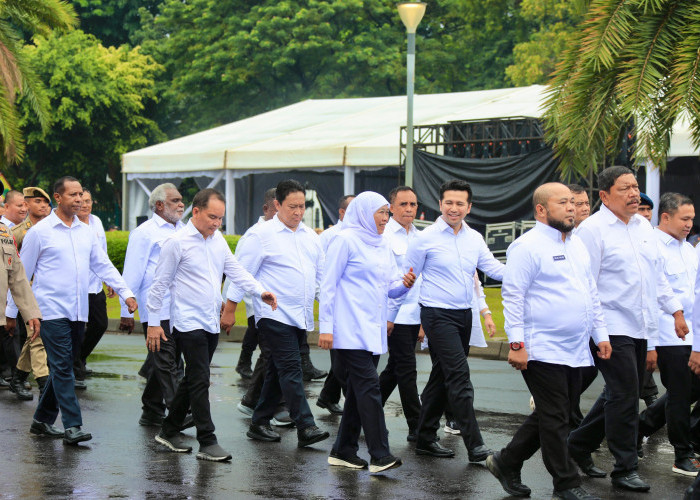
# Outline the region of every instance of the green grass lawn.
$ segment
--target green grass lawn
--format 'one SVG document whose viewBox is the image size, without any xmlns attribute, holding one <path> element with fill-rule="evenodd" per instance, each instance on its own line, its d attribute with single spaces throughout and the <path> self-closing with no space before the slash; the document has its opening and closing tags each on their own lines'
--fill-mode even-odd
<svg viewBox="0 0 700 500">
<path fill-rule="evenodd" d="M 504 328 L 504 322 L 503 309 L 501 301 L 501 289 L 499 288 L 485 288 L 486 300 L 493 317 L 497 330 L 495 337 L 490 340 L 502 340 L 506 339 Z M 118 298 L 111 299 L 107 298 L 107 303 L 108 317 L 112 319 L 120 319 L 120 306 Z M 241 304 L 237 309 L 236 314 L 236 325 L 247 325 L 247 318 L 245 305 Z M 318 303 L 315 303 L 314 310 L 314 316 L 316 321 L 318 321 Z M 135 316 L 138 322 L 138 310 Z M 483 326 L 483 318 L 482 320 L 482 328 Z"/>
</svg>

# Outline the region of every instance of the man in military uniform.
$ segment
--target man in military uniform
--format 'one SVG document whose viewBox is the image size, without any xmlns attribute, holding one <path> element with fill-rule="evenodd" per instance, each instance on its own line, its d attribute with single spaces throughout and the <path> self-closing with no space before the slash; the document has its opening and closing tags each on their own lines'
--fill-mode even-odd
<svg viewBox="0 0 700 500">
<path fill-rule="evenodd" d="M 25 386 L 29 373 L 33 372 L 41 393 L 45 385 L 49 372 L 46 353 L 41 337 L 32 338 L 27 335 L 26 328 L 23 321 L 15 322 L 14 318 L 9 318 L 6 328 L 13 330 L 16 322 L 16 331 L 22 343 L 22 348 L 20 352 L 10 385 L 10 390 L 15 393 L 20 400 L 32 400 L 33 396 L 29 388 Z M 15 240 L 18 251 L 21 250 L 22 243 L 27 232 L 32 226 L 47 216 L 51 211 L 50 199 L 47 193 L 39 187 L 28 187 L 23 189 L 24 198 L 28 208 L 28 217 L 21 223 L 10 229 Z"/>
<path fill-rule="evenodd" d="M 41 314 L 36 300 L 33 294 L 11 232 L 4 224 L 0 224 L 0 245 L 2 249 L 2 261 L 0 265 L 0 295 L 6 297 L 9 289 L 20 312 L 26 318 L 32 318 L 28 321 L 29 327 L 33 332 L 32 339 L 38 338 L 40 331 L 40 322 Z M 6 320 L 4 315 L 0 315 L 0 327 L 4 327 Z"/>
</svg>

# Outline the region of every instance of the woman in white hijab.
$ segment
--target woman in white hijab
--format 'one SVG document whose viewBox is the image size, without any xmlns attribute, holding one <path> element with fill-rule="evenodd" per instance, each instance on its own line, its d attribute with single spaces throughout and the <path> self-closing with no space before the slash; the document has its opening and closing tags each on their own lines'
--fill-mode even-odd
<svg viewBox="0 0 700 500">
<path fill-rule="evenodd" d="M 359 432 L 363 430 L 371 459 L 369 471 L 375 473 L 401 465 L 401 460 L 390 453 L 377 372 L 378 357 L 387 351 L 387 307 L 388 297 L 394 298 L 402 295 L 414 284 L 415 276 L 411 271 L 402 277 L 391 254 L 390 247 L 381 235 L 389 218 L 388 201 L 376 192 L 362 192 L 349 204 L 343 223 L 343 229 L 330 244 L 327 251 L 324 275 L 321 283 L 320 304 L 320 331 L 319 346 L 325 349 L 333 349 L 333 372 L 347 383 L 345 405 L 336 440 L 328 460 L 328 464 L 358 469 L 367 467 L 367 462 L 357 456 Z"/>
</svg>

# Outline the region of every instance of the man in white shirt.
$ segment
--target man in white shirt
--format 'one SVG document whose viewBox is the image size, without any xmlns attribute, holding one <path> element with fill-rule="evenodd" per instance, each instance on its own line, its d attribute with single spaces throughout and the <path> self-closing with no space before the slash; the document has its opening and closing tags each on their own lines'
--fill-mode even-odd
<svg viewBox="0 0 700 500">
<path fill-rule="evenodd" d="M 440 191 L 440 208 L 442 215 L 434 224 L 422 231 L 408 249 L 405 265 L 422 278 L 419 300 L 421 307 L 421 322 L 435 356 L 430 376 L 421 396 L 422 406 L 417 432 L 416 453 L 440 457 L 453 457 L 455 452 L 440 445 L 437 436 L 439 422 L 448 400 L 454 413 L 454 418 L 468 451 L 470 462 L 484 461 L 491 451 L 484 444 L 474 412 L 473 404 L 474 392 L 471 382 L 467 357 L 471 332 L 474 285 L 473 277 L 477 267 L 494 279 L 501 280 L 505 266 L 492 255 L 481 235 L 466 225 L 464 219 L 471 209 L 472 193 L 470 185 L 463 181 L 453 180 L 442 184 Z M 393 321 L 395 312 L 390 311 L 389 321 Z"/>
<path fill-rule="evenodd" d="M 252 369 L 252 356 L 258 344 L 258 333 L 255 324 L 253 302 L 247 294 L 243 299 L 246 307 L 247 321 L 247 328 L 242 341 L 241 351 L 237 365 L 236 370 L 244 380 L 254 378 L 251 382 L 251 387 L 257 387 L 256 394 L 254 398 L 253 406 L 257 402 L 264 377 L 264 366 L 261 347 L 261 354 L 256 363 L 255 370 Z M 275 198 L 275 188 L 270 188 L 265 192 L 262 209 L 263 215 L 259 217 L 258 221 L 245 232 L 237 244 L 239 244 L 248 235 L 250 231 L 258 227 L 262 223 L 271 219 L 277 212 L 274 202 Z M 246 401 L 251 401 L 245 397 L 242 399 Z M 235 254 L 238 255 L 238 245 Z"/>
<path fill-rule="evenodd" d="M 163 244 L 147 300 L 148 315 L 147 346 L 153 352 L 161 350 L 161 344 L 170 342 L 161 325 L 164 306 L 163 299 L 170 291 L 170 327 L 174 340 L 186 359 L 185 376 L 179 384 L 168 415 L 164 420 L 160 433 L 155 437 L 156 441 L 174 452 L 189 452 L 193 449 L 183 442 L 179 434 L 190 406 L 197 431 L 197 438 L 200 444 L 197 459 L 213 461 L 228 461 L 232 457 L 218 444 L 209 404 L 210 363 L 218 342 L 222 299 L 221 286 L 224 273 L 238 286 L 276 308 L 276 298 L 272 293 L 264 291 L 262 287 L 237 261 L 219 230 L 225 213 L 225 197 L 215 189 L 203 189 L 196 194 L 192 203 L 192 217 L 185 227 L 171 235 Z"/>
<path fill-rule="evenodd" d="M 88 315 L 88 292 L 90 271 L 94 272 L 123 298 L 131 311 L 137 310 L 137 303 L 132 293 L 101 247 L 93 231 L 79 220 L 76 215 L 82 206 L 82 187 L 76 179 L 66 176 L 54 183 L 54 197 L 58 206 L 53 212 L 34 226 L 25 236 L 22 247 L 21 256 L 28 278 L 34 276 L 32 286 L 43 317 L 41 332 L 50 368 L 49 378 L 34 415 L 34 423 L 46 427 L 45 433 L 56 437 L 60 435 L 53 426 L 60 410 L 65 431 L 63 437 L 65 443 L 74 444 L 91 439 L 91 434 L 82 430 L 82 417 L 74 386 L 73 363 L 79 352 Z M 16 317 L 14 303 L 9 301 L 6 316 Z"/>
<path fill-rule="evenodd" d="M 415 441 L 421 405 L 417 389 L 417 376 L 415 350 L 419 338 L 420 324 L 420 306 L 417 301 L 420 290 L 420 277 L 400 305 L 395 318 L 387 324 L 388 346 L 389 357 L 386 367 L 379 376 L 379 382 L 383 406 L 398 384 L 398 387 L 404 416 L 408 425 L 408 441 Z M 408 248 L 418 235 L 418 231 L 413 224 L 417 210 L 417 197 L 414 190 L 407 186 L 400 186 L 393 189 L 388 196 L 392 216 L 386 226 L 383 237 L 388 240 L 398 268 L 403 269 Z M 389 299 L 392 303 L 396 299 Z"/>
<path fill-rule="evenodd" d="M 695 280 L 694 301 L 692 319 L 692 329 L 696 332 L 700 332 L 700 265 Z M 700 377 L 700 335 L 693 335 L 692 350 L 688 365 L 695 376 Z M 697 474 L 695 482 L 685 491 L 684 500 L 695 500 L 700 498 L 700 474 Z M 700 253 L 700 247 L 695 247 L 699 255 Z"/>
<path fill-rule="evenodd" d="M 263 307 L 261 301 L 256 298 L 254 308 L 259 335 L 270 350 L 265 379 L 247 434 L 250 438 L 263 441 L 280 441 L 280 435 L 269 426 L 282 396 L 297 429 L 299 447 L 307 446 L 328 438 L 330 434 L 317 427 L 305 396 L 301 365 L 300 346 L 308 331 L 315 330 L 313 307 L 323 269 L 324 256 L 317 233 L 301 222 L 305 209 L 305 191 L 301 184 L 293 180 L 284 180 L 277 185 L 275 202 L 277 214 L 246 238 L 240 250 L 239 257 L 241 265 L 279 298 L 277 310 L 272 311 Z M 222 323 L 229 324 L 244 293 L 234 282 L 228 292 Z"/>
<path fill-rule="evenodd" d="M 688 331 L 679 300 L 675 296 L 663 273 L 663 261 L 657 246 L 657 239 L 651 226 L 637 211 L 639 200 L 639 187 L 632 171 L 624 167 L 608 167 L 597 175 L 602 205 L 599 211 L 584 221 L 575 233 L 585 244 L 588 250 L 613 350 L 610 360 L 595 359 L 596 363 L 606 382 L 604 390 L 581 424 L 569 437 L 569 451 L 583 472 L 592 477 L 605 477 L 605 472 L 594 466 L 591 455 L 606 436 L 609 448 L 616 460 L 611 477 L 614 486 L 634 491 L 648 491 L 650 486 L 638 476 L 637 438 L 640 388 L 647 360 L 647 340 L 658 337 L 658 307 L 673 315 L 675 333 L 683 337 Z"/>
<path fill-rule="evenodd" d="M 102 337 L 108 326 L 106 298 L 112 298 L 116 296 L 115 292 L 108 286 L 106 295 L 103 289 L 103 283 L 95 273 L 91 272 L 88 291 L 88 320 L 86 324 L 84 336 L 79 355 L 74 364 L 75 384 L 76 389 L 85 390 L 87 386 L 85 380 L 87 373 L 86 361 Z M 105 232 L 101 219 L 92 213 L 93 203 L 92 194 L 87 188 L 83 188 L 83 205 L 77 215 L 80 221 L 88 226 L 94 232 L 103 251 L 107 254 L 107 245 Z"/>
<path fill-rule="evenodd" d="M 317 400 L 316 405 L 327 410 L 332 414 L 339 415 L 343 414 L 343 408 L 339 403 L 342 391 L 344 393 L 344 386 L 335 375 L 333 371 L 333 363 L 334 351 L 330 349 L 331 367 L 328 373 L 322 389 Z M 338 211 L 339 217 L 336 224 L 322 232 L 320 236 L 320 240 L 325 254 L 330 243 L 340 231 L 342 228 L 343 220 L 349 204 L 355 197 L 354 195 L 345 195 L 338 200 Z"/>
<path fill-rule="evenodd" d="M 674 448 L 675 456 L 672 471 L 680 474 L 696 476 L 700 468 L 700 464 L 695 458 L 690 439 L 690 408 L 700 395 L 700 382 L 693 376 L 688 367 L 693 335 L 692 329 L 683 341 L 675 333 L 673 317 L 659 309 L 659 336 L 657 341 L 648 341 L 648 368 L 652 368 L 654 363 L 658 364 L 662 382 L 668 391 L 640 415 L 639 438 L 651 435 L 666 424 L 670 443 Z M 666 193 L 661 196 L 659 207 L 659 226 L 654 230 L 660 251 L 664 259 L 664 273 L 675 294 L 681 301 L 685 315 L 692 318 L 695 283 L 698 266 L 698 256 L 696 251 L 686 240 L 695 216 L 693 201 L 686 196 L 676 193 Z"/>
<path fill-rule="evenodd" d="M 149 197 L 149 207 L 154 215 L 130 233 L 123 270 L 123 278 L 136 295 L 141 304 L 146 304 L 148 293 L 152 285 L 163 242 L 170 236 L 185 226 L 181 221 L 184 211 L 184 203 L 181 195 L 174 184 L 164 183 L 155 187 Z M 177 389 L 178 367 L 181 363 L 181 354 L 172 336 L 169 323 L 170 315 L 170 295 L 166 290 L 160 314 L 160 322 L 164 332 L 169 341 L 162 344 L 160 350 L 155 352 L 148 351 L 145 362 L 140 372 L 147 379 L 141 398 L 143 410 L 138 424 L 146 426 L 161 426 L 166 408 L 170 408 Z M 134 327 L 133 315 L 129 313 L 126 307 L 122 303 L 120 329 L 130 333 Z M 140 312 L 140 319 L 144 335 L 147 331 L 148 321 L 148 310 L 144 306 Z"/>
<path fill-rule="evenodd" d="M 574 197 L 574 207 L 575 211 L 574 218 L 574 232 L 582 222 L 590 216 L 590 203 L 588 195 L 585 189 L 581 186 L 577 184 L 570 184 L 568 186 Z"/>
<path fill-rule="evenodd" d="M 5 213 L 0 219 L 0 223 L 4 224 L 9 228 L 21 223 L 26 217 L 28 212 L 28 208 L 23 195 L 20 191 L 12 190 L 5 195 Z"/>
<path fill-rule="evenodd" d="M 600 359 L 610 358 L 611 347 L 586 248 L 580 240 L 571 234 L 575 221 L 574 196 L 568 187 L 559 183 L 548 183 L 537 188 L 533 196 L 533 208 L 537 226 L 520 237 L 508 248 L 507 263 L 502 289 L 506 331 L 510 344 L 508 362 L 521 373 L 534 399 L 536 408 L 520 427 L 508 445 L 487 459 L 487 467 L 499 479 L 505 491 L 514 496 L 529 496 L 531 490 L 521 482 L 520 472 L 523 465 L 540 447 L 545 466 L 553 478 L 554 491 L 553 498 L 594 500 L 581 487 L 581 479 L 575 464 L 568 453 L 567 440 L 570 428 L 570 408 L 579 402 L 582 368 L 594 364 L 588 343 L 591 338 L 597 346 Z"/>
</svg>

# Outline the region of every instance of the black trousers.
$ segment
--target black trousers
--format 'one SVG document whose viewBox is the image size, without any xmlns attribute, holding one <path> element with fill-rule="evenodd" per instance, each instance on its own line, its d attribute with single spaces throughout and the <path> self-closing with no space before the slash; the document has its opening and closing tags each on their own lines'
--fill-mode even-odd
<svg viewBox="0 0 700 500">
<path fill-rule="evenodd" d="M 211 415 L 209 397 L 210 375 L 210 364 L 219 339 L 219 335 L 200 330 L 181 332 L 174 328 L 173 335 L 178 347 L 185 357 L 185 375 L 178 386 L 168 416 L 163 420 L 162 430 L 166 436 L 174 435 L 178 431 L 190 407 L 197 431 L 197 439 L 202 447 L 217 443 L 217 439 L 214 433 L 215 428 Z"/>
<path fill-rule="evenodd" d="M 640 392 L 640 399 L 645 400 L 650 397 L 658 395 L 658 389 L 652 372 L 645 371 Z"/>
<path fill-rule="evenodd" d="M 484 444 L 476 418 L 473 406 L 474 392 L 471 382 L 466 352 L 468 352 L 472 321 L 472 310 L 451 310 L 427 307 L 421 307 L 421 323 L 429 340 L 431 351 L 434 355 L 432 368 L 429 379 L 422 393 L 422 406 L 418 426 L 418 442 L 436 442 L 439 422 L 448 401 L 452 410 L 454 418 L 468 451 Z"/>
<path fill-rule="evenodd" d="M 89 310 L 88 319 L 85 329 L 85 333 L 80 353 L 74 364 L 74 371 L 76 380 L 85 380 L 85 369 L 87 357 L 92 353 L 104 334 L 108 326 L 108 322 L 106 300 L 106 295 L 103 290 L 98 293 L 88 295 Z"/>
<path fill-rule="evenodd" d="M 319 399 L 328 403 L 338 403 L 340 400 L 341 392 L 345 394 L 346 392 L 346 388 L 335 375 L 333 366 L 335 357 L 334 350 L 330 350 L 331 366 L 325 379 L 323 387 L 319 394 Z"/>
<path fill-rule="evenodd" d="M 380 459 L 390 455 L 386 425 L 379 386 L 379 381 L 376 368 L 380 357 L 364 350 L 358 350 L 336 349 L 334 359 L 336 375 L 347 388 L 343 414 L 339 426 L 337 437 L 332 450 L 342 456 L 355 456 L 359 448 L 358 443 L 360 432 L 364 431 L 365 439 L 369 454 L 374 459 Z"/>
<path fill-rule="evenodd" d="M 388 337 L 388 346 L 389 358 L 386 366 L 379 377 L 379 382 L 383 406 L 394 390 L 398 386 L 403 412 L 411 432 L 417 429 L 421 406 L 417 388 L 417 375 L 415 351 L 420 325 L 411 325 L 395 324 L 392 333 Z"/>
<path fill-rule="evenodd" d="M 177 342 L 170 330 L 169 320 L 162 320 L 161 325 L 168 340 L 160 343 L 160 350 L 155 352 L 149 351 L 149 360 L 150 368 L 146 370 L 146 384 L 141 398 L 143 411 L 153 416 L 164 416 L 166 408 L 171 408 L 178 384 L 178 365 L 181 355 Z"/>
<path fill-rule="evenodd" d="M 603 391 L 578 428 L 569 435 L 569 450 L 573 457 L 586 457 L 601 445 L 603 438 L 607 437 L 608 446 L 615 459 L 615 464 L 611 476 L 621 476 L 637 469 L 638 461 L 636 448 L 638 427 L 639 396 L 646 364 L 646 340 L 619 335 L 610 335 L 612 354 L 610 360 L 602 360 L 595 355 L 595 362 L 606 383 Z"/>
<path fill-rule="evenodd" d="M 261 337 L 265 338 L 269 348 L 269 354 L 265 378 L 260 396 L 252 416 L 252 423 L 256 425 L 267 425 L 273 417 L 283 395 L 291 417 L 300 431 L 316 424 L 308 404 L 304 390 L 300 353 L 301 340 L 307 336 L 306 331 L 268 318 L 259 319 L 258 327 Z"/>
<path fill-rule="evenodd" d="M 639 433 L 645 436 L 650 436 L 666 424 L 669 441 L 674 448 L 676 460 L 694 457 L 691 442 L 691 430 L 690 421 L 691 405 L 700 398 L 700 380 L 692 374 L 688 366 L 688 362 L 691 351 L 691 346 L 660 346 L 656 348 L 658 356 L 658 365 L 662 383 L 667 390 L 665 394 L 640 414 Z"/>
<path fill-rule="evenodd" d="M 18 314 L 16 319 L 17 325 L 11 336 L 4 326 L 0 326 L 0 347 L 4 353 L 7 364 L 11 372 L 15 371 L 23 343 L 26 338 L 26 328 L 23 328 L 24 334 L 24 340 L 22 338 L 20 326 L 24 327 L 24 322 L 20 314 Z"/>
<path fill-rule="evenodd" d="M 257 329 L 256 330 L 260 350 L 260 354 L 256 361 L 250 383 L 246 392 L 242 399 L 242 403 L 247 407 L 255 408 L 260 397 L 266 374 L 267 363 L 270 355 L 270 348 L 268 343 L 263 334 Z"/>
<path fill-rule="evenodd" d="M 257 347 L 259 342 L 258 337 L 258 331 L 255 322 L 255 316 L 253 315 L 247 318 L 247 328 L 242 341 L 241 350 L 241 357 L 245 354 L 250 357 Z"/>
<path fill-rule="evenodd" d="M 576 465 L 569 455 L 567 444 L 567 438 L 570 431 L 570 420 L 573 408 L 577 406 L 579 401 L 582 375 L 582 369 L 568 366 L 535 361 L 530 361 L 522 375 L 534 399 L 536 408 L 516 432 L 512 440 L 501 452 L 501 459 L 507 467 L 519 470 L 524 462 L 530 458 L 541 446 L 543 462 L 548 471 L 552 476 L 555 490 L 563 490 L 581 486 L 581 481 Z"/>
</svg>

